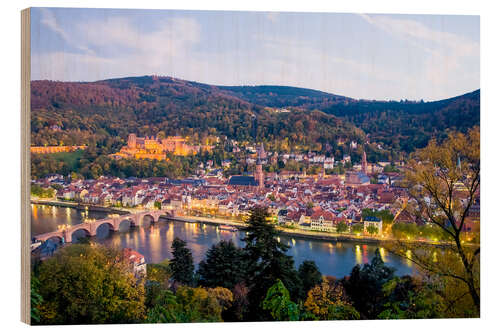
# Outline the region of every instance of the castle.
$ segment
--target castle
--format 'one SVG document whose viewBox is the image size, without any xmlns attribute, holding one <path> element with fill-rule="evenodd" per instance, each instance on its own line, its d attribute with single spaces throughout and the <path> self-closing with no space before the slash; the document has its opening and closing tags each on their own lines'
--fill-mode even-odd
<svg viewBox="0 0 500 333">
<path fill-rule="evenodd" d="M 113 156 L 117 157 L 143 159 L 148 159 L 165 160 L 167 151 L 175 155 L 184 156 L 196 154 L 204 150 L 211 151 L 213 147 L 206 145 L 192 145 L 187 143 L 185 138 L 178 136 L 171 136 L 163 139 L 159 139 L 155 137 L 138 137 L 134 134 L 129 134 L 127 144 L 127 146 L 122 147 L 120 151 Z"/>
</svg>

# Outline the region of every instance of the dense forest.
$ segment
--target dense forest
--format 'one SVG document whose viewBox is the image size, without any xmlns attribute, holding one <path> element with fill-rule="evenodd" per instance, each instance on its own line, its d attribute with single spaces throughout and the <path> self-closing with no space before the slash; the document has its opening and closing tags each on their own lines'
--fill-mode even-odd
<svg viewBox="0 0 500 333">
<path fill-rule="evenodd" d="M 445 138 L 447 130 L 457 130 L 463 132 L 480 123 L 480 89 L 457 97 L 431 102 L 402 100 L 398 101 L 383 101 L 359 100 L 308 89 L 283 86 L 236 86 L 234 87 L 218 87 L 223 90 L 246 101 L 259 105 L 279 108 L 288 107 L 304 110 L 319 110 L 353 124 L 369 135 L 371 141 L 380 142 L 397 151 L 403 151 L 408 153 L 425 146 L 431 137 Z"/>
</svg>

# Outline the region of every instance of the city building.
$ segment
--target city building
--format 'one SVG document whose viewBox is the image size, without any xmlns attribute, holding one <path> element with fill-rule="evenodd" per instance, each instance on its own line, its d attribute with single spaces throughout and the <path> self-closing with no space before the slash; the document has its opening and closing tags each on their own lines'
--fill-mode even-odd
<svg viewBox="0 0 500 333">
<path fill-rule="evenodd" d="M 382 232 L 383 223 L 381 219 L 377 217 L 373 216 L 368 216 L 364 218 L 363 221 L 364 232 L 367 232 L 367 228 L 371 226 L 377 228 L 378 230 L 378 234 L 381 234 Z"/>
<path fill-rule="evenodd" d="M 122 251 L 123 256 L 126 261 L 130 264 L 131 270 L 135 277 L 137 278 L 146 277 L 147 271 L 147 267 L 145 259 L 143 255 L 136 251 L 130 248 L 124 248 Z"/>
</svg>

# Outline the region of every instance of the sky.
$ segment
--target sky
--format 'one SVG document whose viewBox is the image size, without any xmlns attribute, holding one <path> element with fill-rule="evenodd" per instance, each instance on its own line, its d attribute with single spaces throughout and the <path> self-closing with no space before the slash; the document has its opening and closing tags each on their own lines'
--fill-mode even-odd
<svg viewBox="0 0 500 333">
<path fill-rule="evenodd" d="M 314 89 L 359 99 L 396 100 L 404 99 L 432 101 L 456 96 L 478 89 L 480 82 L 479 16 L 437 15 L 405 15 L 316 13 L 201 11 L 44 8 L 33 8 L 31 14 L 31 80 L 90 81 L 132 76 L 161 75 L 216 85 L 285 85 Z"/>
</svg>

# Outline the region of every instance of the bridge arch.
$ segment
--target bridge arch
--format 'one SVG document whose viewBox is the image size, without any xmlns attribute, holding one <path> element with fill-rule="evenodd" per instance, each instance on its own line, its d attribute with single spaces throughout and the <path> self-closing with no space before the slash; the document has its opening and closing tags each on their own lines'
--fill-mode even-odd
<svg viewBox="0 0 500 333">
<path fill-rule="evenodd" d="M 67 238 L 65 241 L 69 243 L 69 242 L 73 242 L 77 240 L 79 238 L 75 238 L 75 233 L 79 232 L 79 231 L 83 230 L 85 236 L 90 237 L 95 235 L 96 234 L 92 234 L 92 230 L 90 230 L 90 226 L 78 226 L 67 233 Z"/>
<path fill-rule="evenodd" d="M 116 224 L 116 231 L 120 231 L 120 228 L 122 228 L 122 226 L 128 224 L 128 228 L 127 229 L 129 230 L 134 227 L 136 226 L 136 225 L 133 219 L 129 218 L 124 218 L 126 219 L 119 219 L 119 220 Z"/>
<path fill-rule="evenodd" d="M 98 228 L 102 226 L 103 225 L 108 225 L 110 229 L 110 230 L 115 231 L 115 226 L 112 220 L 102 220 L 104 221 L 95 222 L 93 225 L 93 227 L 95 231 L 96 232 Z"/>
<path fill-rule="evenodd" d="M 92 236 L 96 236 L 98 235 L 98 231 L 101 227 L 106 226 L 108 226 L 109 233 L 111 233 L 117 231 L 118 229 L 113 222 L 114 221 L 104 221 L 100 223 L 96 223 L 93 227 L 92 225 L 93 231 Z M 104 237 L 108 237 L 108 233 L 106 233 Z"/>
<path fill-rule="evenodd" d="M 53 235 L 51 236 L 46 238 L 42 240 L 43 239 L 37 239 L 47 243 L 49 241 L 56 243 L 62 243 L 63 237 L 62 235 Z"/>
<path fill-rule="evenodd" d="M 140 216 L 139 220 L 140 226 L 147 226 L 155 223 L 159 220 L 157 218 L 156 220 L 153 214 L 151 214 L 147 213 L 141 216 Z"/>
</svg>

